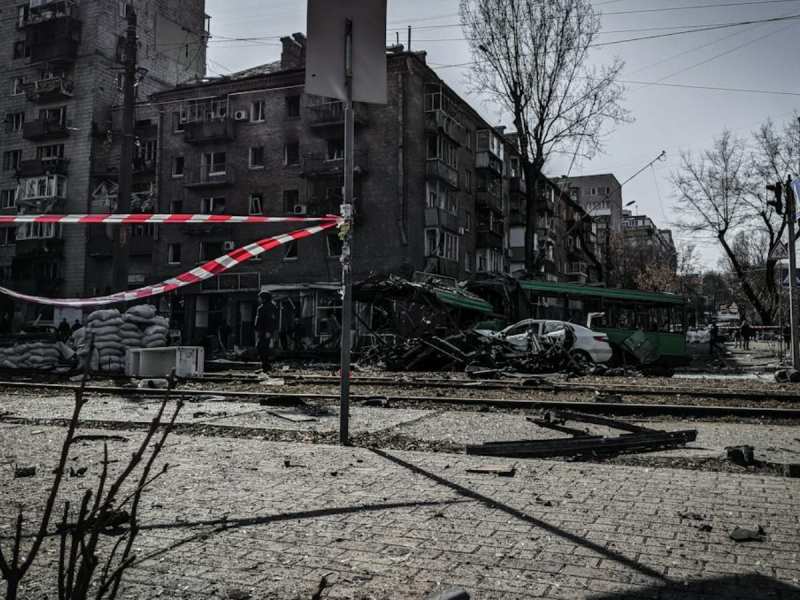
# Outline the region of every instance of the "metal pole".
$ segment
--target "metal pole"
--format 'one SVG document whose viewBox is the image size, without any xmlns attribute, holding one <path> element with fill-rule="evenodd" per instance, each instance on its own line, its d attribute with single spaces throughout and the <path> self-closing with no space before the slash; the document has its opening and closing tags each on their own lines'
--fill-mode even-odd
<svg viewBox="0 0 800 600">
<path fill-rule="evenodd" d="M 130 201 L 132 185 L 132 174 L 135 139 L 135 94 L 137 55 L 137 17 L 132 4 L 126 4 L 127 27 L 125 52 L 124 91 L 122 125 L 122 136 L 118 182 L 117 207 L 115 212 L 124 214 L 130 212 Z M 118 226 L 114 228 L 113 243 L 113 276 L 114 292 L 128 290 L 128 261 L 127 226 Z"/>
<path fill-rule="evenodd" d="M 786 198 L 789 244 L 789 311 L 790 323 L 792 367 L 796 370 L 800 370 L 800 356 L 798 334 L 798 313 L 796 301 L 797 289 L 797 276 L 795 230 L 796 222 L 796 200 L 791 184 L 790 177 L 787 181 L 785 194 Z"/>
<path fill-rule="evenodd" d="M 351 355 L 351 336 L 353 303 L 352 298 L 352 207 L 354 188 L 354 121 L 352 91 L 352 50 L 353 28 L 352 21 L 347 19 L 345 31 L 345 77 L 347 93 L 347 99 L 344 106 L 344 195 L 341 211 L 344 220 L 343 231 L 344 235 L 341 260 L 342 266 L 342 316 L 341 339 L 341 391 L 340 414 L 340 445 L 349 445 L 349 406 Z"/>
</svg>

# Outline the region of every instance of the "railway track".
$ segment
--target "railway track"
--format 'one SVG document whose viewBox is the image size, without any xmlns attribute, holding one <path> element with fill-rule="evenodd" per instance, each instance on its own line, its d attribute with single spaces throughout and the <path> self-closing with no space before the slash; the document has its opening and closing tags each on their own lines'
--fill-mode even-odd
<svg viewBox="0 0 800 600">
<path fill-rule="evenodd" d="M 571 410 L 585 413 L 619 415 L 698 417 L 732 417 L 761 419 L 800 420 L 800 409 L 756 407 L 689 405 L 683 404 L 649 404 L 588 402 L 524 399 L 503 399 L 427 396 L 403 396 L 381 395 L 389 404 L 439 406 L 456 405 L 464 407 L 493 407 L 508 410 L 526 409 Z M 282 393 L 212 389 L 176 389 L 171 392 L 161 389 L 146 389 L 104 386 L 87 386 L 84 391 L 90 395 L 151 397 L 162 398 L 169 393 L 173 398 L 180 399 L 213 401 L 250 402 L 274 406 L 296 405 L 308 400 L 326 402 L 339 400 L 339 393 Z M 74 393 L 80 386 L 63 384 L 44 384 L 28 382 L 0 382 L 0 389 L 30 390 L 40 393 L 48 391 Z M 352 394 L 351 399 L 356 403 L 374 400 L 376 394 Z"/>
<path fill-rule="evenodd" d="M 351 379 L 351 387 L 368 386 L 414 388 L 509 390 L 545 391 L 552 393 L 593 392 L 611 393 L 637 396 L 679 396 L 726 399 L 739 399 L 751 401 L 770 400 L 800 402 L 800 392 L 777 390 L 735 390 L 723 388 L 690 387 L 686 385 L 662 386 L 655 386 L 643 384 L 626 384 L 595 382 L 591 383 L 571 382 L 555 382 L 536 376 L 514 380 L 500 380 L 423 378 L 361 377 L 357 376 Z M 307 376 L 287 374 L 276 376 L 290 383 L 312 385 L 336 385 L 340 382 L 338 376 Z M 258 383 L 259 377 L 251 375 L 233 375 L 225 376 L 217 374 L 204 376 L 202 381 L 212 383 Z"/>
</svg>

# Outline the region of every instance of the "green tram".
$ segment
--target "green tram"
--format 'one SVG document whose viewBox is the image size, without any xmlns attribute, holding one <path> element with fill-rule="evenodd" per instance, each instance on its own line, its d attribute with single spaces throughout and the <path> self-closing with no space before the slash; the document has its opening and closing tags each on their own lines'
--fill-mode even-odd
<svg viewBox="0 0 800 600">
<path fill-rule="evenodd" d="M 669 367 L 687 365 L 691 361 L 686 342 L 686 298 L 673 294 L 595 287 L 574 284 L 539 281 L 521 281 L 520 284 L 528 299 L 534 317 L 568 321 L 578 324 L 587 325 L 587 318 L 592 313 L 604 313 L 592 318 L 591 329 L 606 333 L 616 352 L 625 350 L 642 358 L 634 349 L 641 349 L 644 345 L 650 358 L 646 361 Z"/>
</svg>

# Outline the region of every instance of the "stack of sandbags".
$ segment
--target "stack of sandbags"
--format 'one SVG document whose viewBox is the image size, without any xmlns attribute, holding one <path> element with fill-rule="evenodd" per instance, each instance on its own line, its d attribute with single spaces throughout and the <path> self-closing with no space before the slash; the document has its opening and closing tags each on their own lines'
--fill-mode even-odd
<svg viewBox="0 0 800 600">
<path fill-rule="evenodd" d="M 92 336 L 94 349 L 90 365 L 93 370 L 99 371 L 118 372 L 124 370 L 124 365 L 126 348 L 122 340 L 121 331 L 124 321 L 120 312 L 115 309 L 97 310 L 90 314 L 87 320 L 86 331 L 86 336 Z"/>
<path fill-rule="evenodd" d="M 156 317 L 152 320 L 152 324 L 145 329 L 143 340 L 143 347 L 148 348 L 166 347 L 168 339 L 169 323 L 167 319 L 162 317 Z"/>
<path fill-rule="evenodd" d="M 73 351 L 61 342 L 50 342 L 41 341 L 37 342 L 28 342 L 0 348 L 0 367 L 8 369 L 23 369 L 46 370 L 64 372 L 68 371 L 70 367 L 65 362 L 71 360 L 74 355 Z"/>
</svg>

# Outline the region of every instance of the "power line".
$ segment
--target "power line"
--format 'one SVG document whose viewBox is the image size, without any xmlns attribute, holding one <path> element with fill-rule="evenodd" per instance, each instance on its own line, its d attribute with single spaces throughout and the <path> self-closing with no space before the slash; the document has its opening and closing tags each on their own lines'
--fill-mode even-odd
<svg viewBox="0 0 800 600">
<path fill-rule="evenodd" d="M 716 8 L 760 5 L 782 4 L 800 1 L 800 0 L 754 0 L 742 2 L 731 2 L 715 4 L 708 4 L 649 9 L 636 9 L 601 13 L 606 16 L 666 12 L 671 12 L 683 10 L 690 10 L 712 8 Z"/>
</svg>

